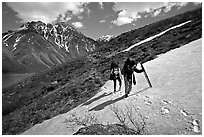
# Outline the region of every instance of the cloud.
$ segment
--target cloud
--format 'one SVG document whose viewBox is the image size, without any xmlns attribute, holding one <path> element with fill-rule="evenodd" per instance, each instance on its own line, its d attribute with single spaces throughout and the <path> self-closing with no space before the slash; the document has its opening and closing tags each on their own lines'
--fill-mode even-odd
<svg viewBox="0 0 204 137">
<path fill-rule="evenodd" d="M 112 21 L 112 23 L 118 26 L 120 26 L 126 24 L 133 23 L 131 22 L 138 20 L 136 19 L 141 18 L 138 14 L 133 12 L 131 13 L 130 13 L 126 10 L 121 10 L 123 11 L 119 12 L 118 17 L 116 20 Z"/>
<path fill-rule="evenodd" d="M 112 23 L 119 26 L 131 23 L 138 20 L 139 19 L 143 17 L 145 17 L 150 16 L 155 17 L 159 15 L 163 12 L 165 13 L 171 11 L 173 7 L 177 7 L 178 9 L 187 5 L 189 3 L 185 2 L 167 2 L 169 3 L 161 2 L 131 2 L 117 3 L 117 1 L 113 7 L 113 9 L 115 12 L 119 12 L 118 15 L 117 19 L 113 20 Z"/>
<path fill-rule="evenodd" d="M 166 13 L 172 10 L 173 7 L 177 7 L 175 8 L 179 9 L 187 5 L 189 3 L 185 2 L 165 2 L 167 3 L 162 3 L 164 4 L 159 7 L 155 8 L 147 8 L 145 11 L 146 15 L 143 17 L 147 17 L 150 16 L 155 17 L 159 15 L 161 12 L 162 14 L 162 10 L 165 14 Z"/>
<path fill-rule="evenodd" d="M 105 8 L 103 6 L 103 2 L 98 2 L 99 5 L 101 9 Z"/>
<path fill-rule="evenodd" d="M 83 19 L 83 16 L 78 16 L 78 19 Z"/>
<path fill-rule="evenodd" d="M 40 20 L 44 22 L 49 23 L 55 20 L 56 20 L 56 18 L 60 19 L 63 21 L 71 20 L 70 19 L 72 15 L 78 15 L 84 11 L 84 3 L 78 2 L 10 2 L 6 3 L 16 12 L 17 12 L 17 17 L 21 19 L 25 22 L 30 21 L 36 21 Z"/>
<path fill-rule="evenodd" d="M 172 8 L 175 7 L 180 8 L 187 5 L 189 3 L 185 2 L 167 2 L 169 3 L 165 3 L 164 6 L 164 11 L 165 13 L 171 11 Z"/>
<path fill-rule="evenodd" d="M 160 14 L 162 10 L 161 8 L 159 9 L 154 10 L 154 11 L 152 15 L 154 17 L 158 16 Z"/>
<path fill-rule="evenodd" d="M 105 20 L 101 20 L 98 22 L 103 23 L 105 22 Z"/>
<path fill-rule="evenodd" d="M 80 28 L 84 27 L 82 23 L 80 22 L 73 22 L 72 25 L 76 28 Z"/>
<path fill-rule="evenodd" d="M 128 17 L 118 17 L 117 20 L 115 20 L 112 22 L 116 25 L 121 26 L 122 25 L 131 23 L 133 20 L 132 18 Z"/>
<path fill-rule="evenodd" d="M 131 17 L 135 20 L 142 18 L 141 17 L 141 15 L 139 13 L 133 12 L 131 14 L 130 12 L 130 17 Z"/>
<path fill-rule="evenodd" d="M 89 18 L 90 16 L 91 10 L 86 7 L 85 9 L 87 9 L 85 11 Z"/>
<path fill-rule="evenodd" d="M 71 11 L 67 11 L 66 13 L 60 14 L 58 16 L 54 22 L 66 22 L 70 20 L 71 20 L 71 19 L 73 15 Z"/>
</svg>

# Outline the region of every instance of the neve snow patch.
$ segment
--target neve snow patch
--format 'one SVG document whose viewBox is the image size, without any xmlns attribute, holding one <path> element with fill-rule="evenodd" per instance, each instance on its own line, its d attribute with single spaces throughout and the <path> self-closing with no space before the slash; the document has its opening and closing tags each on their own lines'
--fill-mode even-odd
<svg viewBox="0 0 204 137">
<path fill-rule="evenodd" d="M 140 45 L 153 39 L 162 35 L 171 30 L 182 26 L 192 21 L 190 20 L 188 21 L 187 21 L 178 25 L 172 27 L 164 31 L 160 32 L 160 33 L 150 37 L 137 43 L 122 51 L 123 52 L 129 51 L 136 46 Z"/>
</svg>

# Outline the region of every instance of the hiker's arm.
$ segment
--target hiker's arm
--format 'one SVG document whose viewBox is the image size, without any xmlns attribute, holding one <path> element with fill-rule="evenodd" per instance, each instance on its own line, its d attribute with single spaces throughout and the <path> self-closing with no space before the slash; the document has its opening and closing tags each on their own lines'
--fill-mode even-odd
<svg viewBox="0 0 204 137">
<path fill-rule="evenodd" d="M 120 67 L 119 69 L 119 75 L 122 80 L 122 75 Z"/>
<path fill-rule="evenodd" d="M 121 69 L 119 67 L 119 75 L 121 75 Z"/>
<path fill-rule="evenodd" d="M 136 68 L 136 65 L 133 66 L 133 71 L 135 71 L 137 73 L 142 73 L 143 71 L 143 69 L 140 70 Z"/>
</svg>

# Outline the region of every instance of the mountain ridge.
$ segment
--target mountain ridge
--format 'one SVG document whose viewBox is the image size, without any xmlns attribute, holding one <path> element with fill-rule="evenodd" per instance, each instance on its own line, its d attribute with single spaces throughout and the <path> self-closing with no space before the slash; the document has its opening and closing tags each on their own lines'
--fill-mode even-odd
<svg viewBox="0 0 204 137">
<path fill-rule="evenodd" d="M 53 25 L 48 23 L 48 25 L 40 21 L 34 22 L 33 20 L 32 22 L 28 22 L 22 25 L 19 29 L 11 30 L 7 32 L 2 34 L 3 56 L 3 72 L 18 72 L 22 73 L 29 72 L 38 72 L 45 69 L 61 64 L 67 61 L 71 60 L 80 56 L 85 56 L 94 51 L 98 45 L 98 43 L 92 39 L 85 36 L 80 32 L 79 32 L 71 26 L 62 22 L 63 23 L 57 23 Z M 37 68 L 34 66 L 40 66 Z"/>
</svg>

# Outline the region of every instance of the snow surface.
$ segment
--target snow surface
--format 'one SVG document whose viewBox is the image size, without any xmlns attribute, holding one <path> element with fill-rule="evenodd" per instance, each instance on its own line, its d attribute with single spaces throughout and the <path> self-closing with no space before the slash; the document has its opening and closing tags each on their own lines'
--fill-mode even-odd
<svg viewBox="0 0 204 137">
<path fill-rule="evenodd" d="M 124 83 L 122 86 L 122 90 L 112 94 L 113 90 L 113 81 L 107 81 L 93 98 L 66 113 L 59 115 L 34 126 L 22 134 L 29 135 L 36 134 L 44 135 L 53 134 L 57 135 L 64 134 L 73 134 L 81 127 L 79 126 L 72 129 L 68 128 L 67 127 L 66 119 L 70 117 L 71 114 L 75 113 L 75 115 L 83 117 L 86 114 L 93 114 L 97 116 L 98 120 L 104 124 L 110 123 L 109 124 L 118 122 L 110 108 L 114 104 L 120 108 L 118 109 L 125 109 L 126 104 L 127 106 L 135 105 L 140 113 L 148 118 L 147 120 L 146 127 L 148 134 L 152 134 L 156 135 L 161 134 L 165 135 L 172 134 L 201 134 L 202 124 L 202 52 L 202 38 L 192 42 L 179 48 L 172 50 L 167 53 L 161 55 L 157 58 L 144 64 L 146 70 L 151 82 L 152 82 L 153 88 L 149 88 L 143 73 L 137 74 L 136 73 L 137 85 L 133 85 L 133 89 L 130 93 L 128 98 L 121 98 L 124 94 Z"/>
<path fill-rule="evenodd" d="M 178 25 L 172 27 L 160 33 L 150 37 L 137 43 L 122 51 L 123 52 L 129 51 L 130 50 L 136 46 L 137 46 L 144 43 L 149 41 L 153 39 L 162 35 L 171 30 L 182 26 L 192 21 L 188 21 L 183 23 L 182 23 Z"/>
<path fill-rule="evenodd" d="M 77 43 L 76 48 L 78 53 L 80 54 L 79 51 L 79 45 Z"/>
<path fill-rule="evenodd" d="M 16 46 L 17 46 L 21 38 L 25 36 L 26 35 L 21 35 L 23 36 L 18 36 L 15 40 L 15 42 L 13 46 L 13 50 L 12 51 L 16 50 Z M 29 39 L 28 43 L 30 41 L 30 37 Z"/>
<path fill-rule="evenodd" d="M 67 46 L 67 42 L 68 43 L 66 40 L 65 44 L 65 48 L 68 53 L 69 51 L 69 47 L 71 46 Z"/>
<path fill-rule="evenodd" d="M 10 33 L 4 36 L 3 38 L 4 40 L 3 41 L 5 43 L 13 35 L 13 33 Z M 4 39 L 5 37 L 7 37 L 6 39 Z M 7 37 L 8 36 L 8 37 Z"/>
<path fill-rule="evenodd" d="M 18 36 L 15 40 L 16 43 L 20 41 L 21 38 L 25 36 L 25 34 L 21 36 Z"/>
<path fill-rule="evenodd" d="M 87 43 L 85 43 L 86 45 L 85 47 L 87 52 L 89 52 L 89 49 L 87 48 Z"/>
<path fill-rule="evenodd" d="M 102 37 L 98 38 L 98 40 L 109 41 L 111 40 L 109 39 L 111 39 L 115 36 L 111 35 L 103 35 L 105 36 L 100 36 Z"/>
</svg>

